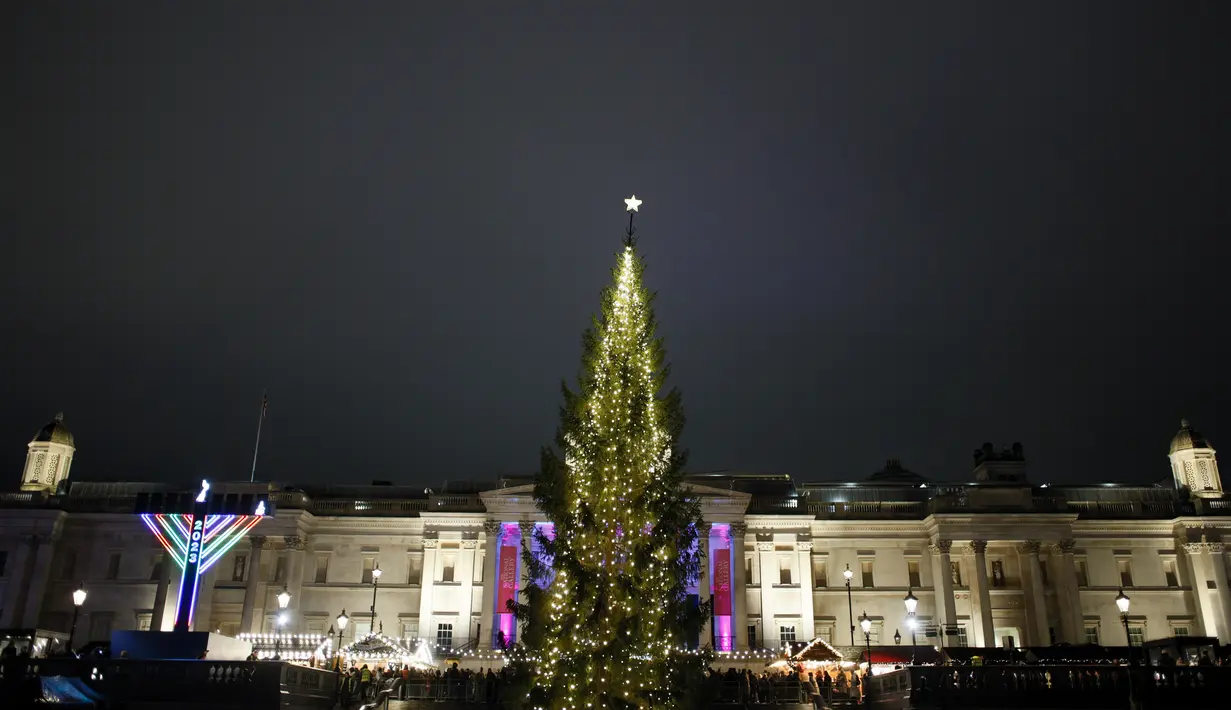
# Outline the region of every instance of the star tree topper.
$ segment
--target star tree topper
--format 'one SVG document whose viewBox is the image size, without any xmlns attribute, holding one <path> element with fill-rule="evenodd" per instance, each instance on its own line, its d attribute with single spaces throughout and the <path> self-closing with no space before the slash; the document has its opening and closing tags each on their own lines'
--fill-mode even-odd
<svg viewBox="0 0 1231 710">
<path fill-rule="evenodd" d="M 626 211 L 637 212 L 639 207 L 643 202 L 643 200 L 637 199 L 634 193 L 631 197 L 624 200 L 626 204 Z"/>
</svg>

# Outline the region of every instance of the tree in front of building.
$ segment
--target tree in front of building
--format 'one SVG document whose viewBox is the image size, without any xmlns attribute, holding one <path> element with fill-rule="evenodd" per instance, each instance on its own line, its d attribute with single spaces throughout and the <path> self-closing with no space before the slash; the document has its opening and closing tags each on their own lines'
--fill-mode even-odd
<svg viewBox="0 0 1231 710">
<path fill-rule="evenodd" d="M 683 708 L 701 700 L 700 684 L 708 661 L 706 654 L 685 649 L 697 637 L 709 603 L 698 606 L 687 594 L 699 575 L 702 556 L 698 544 L 700 505 L 681 488 L 685 453 L 675 446 L 684 423 L 680 394 L 675 390 L 663 392 L 668 372 L 652 306 L 653 296 L 642 283 L 644 262 L 637 252 L 631 216 L 641 201 L 628 199 L 630 226 L 613 272 L 614 282 L 602 292 L 600 313 L 583 337 L 582 368 L 575 389 L 565 385 L 555 448 L 545 447 L 535 485 L 535 500 L 554 526 L 554 534 L 536 533 L 541 555 L 525 554 L 529 578 L 544 581 L 530 591 L 520 610 L 527 624 L 521 648 L 530 679 L 526 702 L 534 708 Z"/>
</svg>

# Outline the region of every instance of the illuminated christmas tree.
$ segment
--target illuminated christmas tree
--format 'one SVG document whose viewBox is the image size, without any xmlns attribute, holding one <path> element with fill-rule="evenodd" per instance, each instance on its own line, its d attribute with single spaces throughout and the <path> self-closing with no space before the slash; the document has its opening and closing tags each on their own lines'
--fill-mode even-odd
<svg viewBox="0 0 1231 710">
<path fill-rule="evenodd" d="M 521 612 L 528 624 L 522 643 L 533 679 L 527 698 L 529 706 L 546 709 L 625 708 L 682 708 L 698 700 L 706 655 L 684 650 L 690 639 L 695 641 L 709 602 L 699 607 L 687 594 L 698 578 L 702 557 L 698 551 L 699 505 L 681 488 L 684 453 L 675 446 L 684 422 L 679 392 L 662 393 L 668 372 L 661 340 L 656 337 L 651 293 L 642 285 L 643 263 L 637 253 L 632 220 L 641 202 L 634 197 L 625 201 L 631 219 L 614 273 L 614 283 L 602 292 L 601 312 L 583 338 L 582 370 L 575 391 L 566 386 L 555 450 L 546 447 L 535 487 L 536 501 L 554 525 L 554 535 L 536 534 L 543 560 L 526 553 L 531 579 L 549 580 L 544 589 L 531 588 Z"/>
</svg>

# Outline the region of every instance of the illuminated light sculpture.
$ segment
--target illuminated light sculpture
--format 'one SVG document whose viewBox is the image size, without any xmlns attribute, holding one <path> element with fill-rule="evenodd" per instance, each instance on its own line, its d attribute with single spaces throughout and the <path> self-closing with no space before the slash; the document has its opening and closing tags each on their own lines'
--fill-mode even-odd
<svg viewBox="0 0 1231 710">
<path fill-rule="evenodd" d="M 153 533 L 172 560 L 183 572 L 177 600 L 173 627 L 175 631 L 188 631 L 191 626 L 197 598 L 200 576 L 205 573 L 254 527 L 264 518 L 271 515 L 270 507 L 264 499 L 257 500 L 252 514 L 210 513 L 210 483 L 203 479 L 201 489 L 193 501 L 191 513 L 139 513 L 140 518 Z"/>
</svg>

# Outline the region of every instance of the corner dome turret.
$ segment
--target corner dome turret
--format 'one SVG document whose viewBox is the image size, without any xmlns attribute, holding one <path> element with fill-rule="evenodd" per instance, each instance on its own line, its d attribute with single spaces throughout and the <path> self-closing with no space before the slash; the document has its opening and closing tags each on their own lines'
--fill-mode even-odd
<svg viewBox="0 0 1231 710">
<path fill-rule="evenodd" d="M 63 421 L 65 415 L 61 412 L 56 414 L 52 421 L 39 430 L 31 441 L 34 442 L 47 442 L 66 445 L 75 447 L 74 436 Z"/>
<path fill-rule="evenodd" d="M 1176 433 L 1171 442 L 1169 453 L 1173 454 L 1179 451 L 1194 449 L 1211 449 L 1213 448 L 1209 441 L 1198 432 L 1193 429 L 1187 419 L 1181 419 L 1181 429 Z"/>
</svg>

